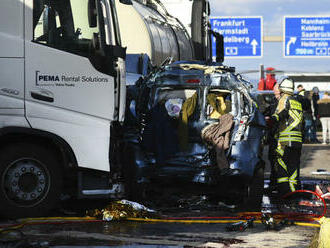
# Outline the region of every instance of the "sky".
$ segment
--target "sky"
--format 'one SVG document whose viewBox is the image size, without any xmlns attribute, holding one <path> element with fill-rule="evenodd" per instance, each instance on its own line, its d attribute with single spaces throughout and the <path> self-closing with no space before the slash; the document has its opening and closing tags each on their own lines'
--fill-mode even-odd
<svg viewBox="0 0 330 248">
<path fill-rule="evenodd" d="M 283 36 L 283 16 L 330 16 L 329 0 L 242 0 L 209 0 L 211 8 L 211 17 L 232 16 L 263 16 L 263 31 L 265 36 Z M 264 42 L 263 57 L 255 59 L 251 58 L 225 58 L 225 64 L 236 67 L 237 71 L 258 70 L 262 63 L 265 67 L 273 67 L 279 70 L 306 72 L 326 72 L 330 73 L 330 56 L 326 58 L 288 58 L 283 57 L 283 46 L 282 42 Z M 246 74 L 250 80 L 257 81 L 260 74 Z"/>
</svg>

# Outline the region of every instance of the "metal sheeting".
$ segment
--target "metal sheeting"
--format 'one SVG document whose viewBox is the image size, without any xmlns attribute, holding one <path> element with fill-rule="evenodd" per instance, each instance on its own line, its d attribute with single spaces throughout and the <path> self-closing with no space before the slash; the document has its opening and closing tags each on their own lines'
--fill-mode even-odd
<svg viewBox="0 0 330 248">
<path fill-rule="evenodd" d="M 135 42 L 142 42 L 146 44 L 151 44 L 151 50 L 149 55 L 153 64 L 156 65 L 160 65 L 166 58 L 170 56 L 174 58 L 174 60 L 186 60 L 193 59 L 192 45 L 191 45 L 189 36 L 183 26 L 173 18 L 161 14 L 155 9 L 133 0 L 133 9 L 140 15 L 133 15 L 125 18 L 131 18 L 131 20 L 118 20 L 132 24 L 133 25 L 137 22 L 134 18 L 140 17 L 148 30 L 149 37 L 145 37 L 146 35 L 142 37 L 138 33 L 136 34 L 132 33 L 128 35 L 136 36 L 139 40 L 135 40 Z M 130 51 L 130 53 L 142 53 L 146 51 L 137 50 L 135 51 Z M 129 42 L 125 44 L 125 40 L 124 43 L 128 48 L 132 47 Z M 121 33 L 125 33 L 125 27 L 121 27 Z"/>
<path fill-rule="evenodd" d="M 192 45 L 190 41 L 187 37 L 187 33 L 185 32 L 181 29 L 175 29 L 175 32 L 177 37 L 179 48 L 180 56 L 180 60 L 189 60 L 193 58 L 193 50 Z"/>
</svg>

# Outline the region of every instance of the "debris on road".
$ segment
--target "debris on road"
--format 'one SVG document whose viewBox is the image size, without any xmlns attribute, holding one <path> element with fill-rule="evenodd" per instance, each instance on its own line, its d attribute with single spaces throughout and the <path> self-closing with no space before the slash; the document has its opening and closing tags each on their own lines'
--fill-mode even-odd
<svg viewBox="0 0 330 248">
<path fill-rule="evenodd" d="M 94 217 L 107 221 L 117 220 L 127 218 L 144 218 L 155 217 L 156 213 L 155 211 L 146 207 L 145 206 L 138 203 L 126 200 L 120 200 L 122 201 L 118 201 L 112 202 L 104 208 L 102 209 L 87 210 L 86 214 L 89 216 Z"/>
<path fill-rule="evenodd" d="M 294 224 L 294 222 L 293 220 L 283 219 L 276 221 L 272 215 L 268 214 L 262 214 L 261 221 L 264 225 L 267 231 L 268 230 L 274 230 L 278 231 L 283 227 Z"/>
<path fill-rule="evenodd" d="M 318 170 L 311 173 L 311 174 L 315 176 L 320 176 L 318 175 L 325 176 L 330 176 L 330 172 L 325 169 L 316 169 Z"/>
<path fill-rule="evenodd" d="M 316 185 L 316 187 L 315 192 L 319 194 L 320 196 L 321 194 L 321 197 L 325 199 L 330 200 L 330 184 L 320 184 Z"/>
<path fill-rule="evenodd" d="M 244 231 L 248 228 L 252 228 L 254 227 L 253 223 L 255 220 L 255 218 L 253 217 L 251 218 L 246 221 L 240 221 L 233 224 L 230 224 L 226 226 L 226 230 L 229 231 Z"/>
</svg>

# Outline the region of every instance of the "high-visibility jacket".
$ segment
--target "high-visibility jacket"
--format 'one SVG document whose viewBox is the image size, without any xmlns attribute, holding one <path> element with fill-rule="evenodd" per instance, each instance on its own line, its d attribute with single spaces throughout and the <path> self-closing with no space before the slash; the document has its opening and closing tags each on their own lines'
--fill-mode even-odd
<svg viewBox="0 0 330 248">
<path fill-rule="evenodd" d="M 274 74 L 269 73 L 267 74 L 266 75 L 266 80 L 265 78 L 261 78 L 258 85 L 258 90 L 273 90 L 274 87 L 276 83 L 276 80 Z"/>
<path fill-rule="evenodd" d="M 301 146 L 302 142 L 303 118 L 303 112 L 301 103 L 297 100 L 291 95 L 287 94 L 283 94 L 279 101 L 275 112 L 272 117 L 275 122 L 277 122 L 278 129 L 277 134 L 278 142 L 281 147 L 290 146 Z"/>
</svg>

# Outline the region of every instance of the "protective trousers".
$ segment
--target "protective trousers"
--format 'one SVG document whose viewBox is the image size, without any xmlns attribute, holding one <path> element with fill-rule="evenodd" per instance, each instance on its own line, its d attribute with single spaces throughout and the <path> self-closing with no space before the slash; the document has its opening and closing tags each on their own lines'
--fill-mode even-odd
<svg viewBox="0 0 330 248">
<path fill-rule="evenodd" d="M 300 166 L 301 146 L 286 146 L 280 150 L 284 151 L 281 153 L 277 151 L 276 154 L 274 164 L 274 171 L 275 175 L 274 175 L 276 182 L 276 187 L 280 195 L 284 195 L 287 193 L 292 192 L 300 188 Z"/>
<path fill-rule="evenodd" d="M 328 134 L 329 141 L 330 143 L 330 117 L 321 117 L 320 119 L 322 126 L 322 131 L 323 143 L 324 145 L 327 141 L 327 136 Z"/>
</svg>

